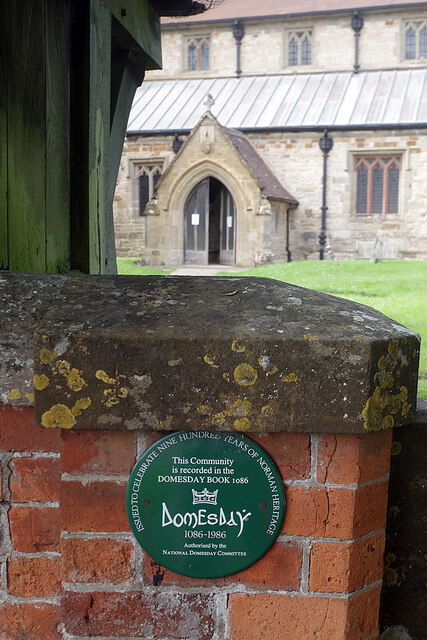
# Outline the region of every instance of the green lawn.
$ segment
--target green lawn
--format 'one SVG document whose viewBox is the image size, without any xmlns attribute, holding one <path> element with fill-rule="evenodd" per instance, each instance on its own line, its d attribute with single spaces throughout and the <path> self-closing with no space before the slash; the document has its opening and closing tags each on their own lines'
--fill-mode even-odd
<svg viewBox="0 0 427 640">
<path fill-rule="evenodd" d="M 418 390 L 419 397 L 427 397 L 427 262 L 388 260 L 372 264 L 366 260 L 342 261 L 336 264 L 328 260 L 323 262 L 309 261 L 261 266 L 234 275 L 242 276 L 246 275 L 268 277 L 349 299 L 373 307 L 407 327 L 416 331 L 422 336 L 420 375 Z M 133 266 L 133 270 L 124 271 L 124 260 L 130 268 L 134 259 L 119 259 L 119 273 L 140 273 L 145 276 L 160 273 L 166 274 L 170 271 L 156 271 L 146 268 Z"/>
<path fill-rule="evenodd" d="M 117 263 L 118 273 L 121 275 L 168 275 L 170 272 L 170 270 L 162 269 L 153 269 L 155 268 L 141 266 L 136 264 L 137 258 L 117 258 Z"/>
</svg>

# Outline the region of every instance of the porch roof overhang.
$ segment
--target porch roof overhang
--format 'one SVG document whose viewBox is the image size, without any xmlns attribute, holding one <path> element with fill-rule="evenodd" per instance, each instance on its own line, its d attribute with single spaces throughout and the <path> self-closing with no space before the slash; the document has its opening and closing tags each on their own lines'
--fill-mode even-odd
<svg viewBox="0 0 427 640">
<path fill-rule="evenodd" d="M 427 69 L 401 69 L 380 71 L 297 74 L 258 75 L 254 76 L 147 81 L 137 91 L 128 122 L 127 135 L 185 133 L 192 130 L 205 111 L 204 101 L 209 92 L 215 101 L 211 111 L 221 125 L 242 131 L 306 131 L 339 130 L 412 129 L 427 128 Z"/>
</svg>

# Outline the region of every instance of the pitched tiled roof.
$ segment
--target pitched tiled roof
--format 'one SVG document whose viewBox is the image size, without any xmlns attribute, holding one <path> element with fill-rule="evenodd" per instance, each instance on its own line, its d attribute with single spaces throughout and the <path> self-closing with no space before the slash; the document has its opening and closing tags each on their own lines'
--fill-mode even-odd
<svg viewBox="0 0 427 640">
<path fill-rule="evenodd" d="M 255 149 L 245 135 L 238 131 L 222 127 L 223 131 L 246 163 L 254 176 L 256 178 L 264 196 L 268 199 L 281 201 L 298 204 L 297 200 L 286 190 Z"/>
<path fill-rule="evenodd" d="M 128 134 L 191 131 L 206 110 L 204 102 L 208 93 L 212 95 L 214 102 L 211 111 L 222 126 L 247 131 L 274 129 L 294 131 L 299 130 L 386 128 L 427 126 L 427 68 L 352 73 L 348 72 L 286 75 L 249 76 L 226 78 L 168 80 L 145 82 L 137 90 L 128 123 Z"/>
<path fill-rule="evenodd" d="M 164 24 L 174 23 L 179 24 L 190 23 L 251 18 L 260 18 L 268 16 L 282 16 L 349 11 L 357 9 L 362 10 L 370 10 L 380 8 L 386 9 L 396 7 L 425 6 L 426 2 L 405 2 L 401 0 L 225 0 L 222 4 L 216 6 L 202 14 L 181 19 L 169 18 L 162 19 Z"/>
</svg>

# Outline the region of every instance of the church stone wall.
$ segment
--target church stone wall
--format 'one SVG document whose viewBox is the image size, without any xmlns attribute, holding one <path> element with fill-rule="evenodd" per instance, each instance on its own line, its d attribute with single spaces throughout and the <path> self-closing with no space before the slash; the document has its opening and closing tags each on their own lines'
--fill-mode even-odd
<svg viewBox="0 0 427 640">
<path fill-rule="evenodd" d="M 378 133 L 367 132 L 331 133 L 335 143 L 328 160 L 327 211 L 327 241 L 332 252 L 339 258 L 408 258 L 427 259 L 427 185 L 425 178 L 427 163 L 427 150 L 423 131 Z M 247 135 L 259 153 L 283 184 L 299 202 L 298 208 L 290 213 L 291 228 L 290 247 L 293 259 L 317 258 L 321 218 L 323 159 L 318 143 L 320 134 L 287 134 L 277 133 Z M 148 263 L 170 263 L 170 256 L 154 245 L 155 238 L 174 238 L 174 265 L 181 262 L 183 253 L 182 218 L 175 212 L 171 228 L 165 216 L 166 202 L 159 201 L 160 216 L 139 217 L 132 208 L 129 166 L 132 159 L 165 157 L 169 162 L 174 155 L 171 151 L 172 138 L 153 137 L 129 139 L 124 152 L 115 199 L 115 213 L 117 252 L 119 256 L 146 256 Z M 355 176 L 353 168 L 354 154 L 400 154 L 402 158 L 399 203 L 399 215 L 378 216 L 355 216 Z M 246 197 L 244 211 L 238 211 L 237 263 L 251 265 L 265 250 L 266 238 L 271 236 L 272 216 L 256 216 L 256 209 L 259 198 L 247 171 L 240 159 L 231 152 L 227 142 L 223 141 L 215 150 L 215 161 L 242 189 Z M 212 158 L 194 145 L 187 157 L 186 164 L 176 163 L 167 183 L 172 191 L 179 187 L 179 177 L 199 163 Z M 285 248 L 275 247 L 276 260 L 285 259 Z M 150 253 L 147 257 L 146 224 L 151 230 Z"/>
<path fill-rule="evenodd" d="M 414 258 L 423 259 L 427 257 L 427 214 L 424 203 L 427 197 L 427 186 L 423 178 L 427 165 L 427 149 L 424 143 L 425 136 L 422 130 L 402 133 L 350 132 L 346 134 L 332 133 L 334 146 L 328 157 L 327 210 L 327 242 L 336 256 L 342 258 L 371 258 L 375 252 L 376 257 L 393 258 Z M 252 134 L 248 136 L 263 158 L 281 181 L 299 201 L 299 206 L 291 215 L 291 232 L 290 243 L 293 258 L 298 259 L 318 257 L 318 236 L 320 232 L 322 195 L 323 156 L 319 148 L 319 135 L 298 133 L 289 137 L 280 133 L 271 133 L 267 135 Z M 355 174 L 353 168 L 354 154 L 399 154 L 402 158 L 402 166 L 399 199 L 399 214 L 389 215 L 355 216 Z"/>
<path fill-rule="evenodd" d="M 350 23 L 352 13 L 334 15 L 297 17 L 251 21 L 242 21 L 246 32 L 241 44 L 241 67 L 243 74 L 293 73 L 351 71 L 354 65 L 355 38 Z M 236 46 L 232 32 L 233 22 L 227 23 L 206 23 L 198 25 L 183 25 L 179 27 L 164 28 L 162 35 L 163 59 L 163 70 L 147 72 L 147 79 L 183 77 L 201 77 L 234 76 L 236 68 Z M 360 37 L 360 53 L 359 62 L 361 70 L 401 68 L 425 66 L 425 60 L 404 60 L 402 43 L 403 23 L 414 18 L 427 20 L 427 11 L 420 8 L 402 11 L 379 11 L 359 12 L 365 22 Z M 293 67 L 286 66 L 286 31 L 296 29 L 313 29 L 312 48 L 313 64 Z M 211 36 L 211 55 L 209 71 L 186 72 L 185 38 L 193 34 Z M 382 34 L 380 44 L 378 34 Z"/>
</svg>

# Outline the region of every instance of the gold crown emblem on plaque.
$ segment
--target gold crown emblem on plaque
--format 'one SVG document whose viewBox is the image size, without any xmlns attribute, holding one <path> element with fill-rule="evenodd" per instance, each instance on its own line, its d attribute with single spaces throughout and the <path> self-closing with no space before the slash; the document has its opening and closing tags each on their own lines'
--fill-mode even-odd
<svg viewBox="0 0 427 640">
<path fill-rule="evenodd" d="M 202 492 L 198 492 L 192 488 L 193 500 L 193 505 L 198 504 L 208 504 L 217 505 L 217 500 L 218 490 L 210 492 L 205 488 Z"/>
</svg>

